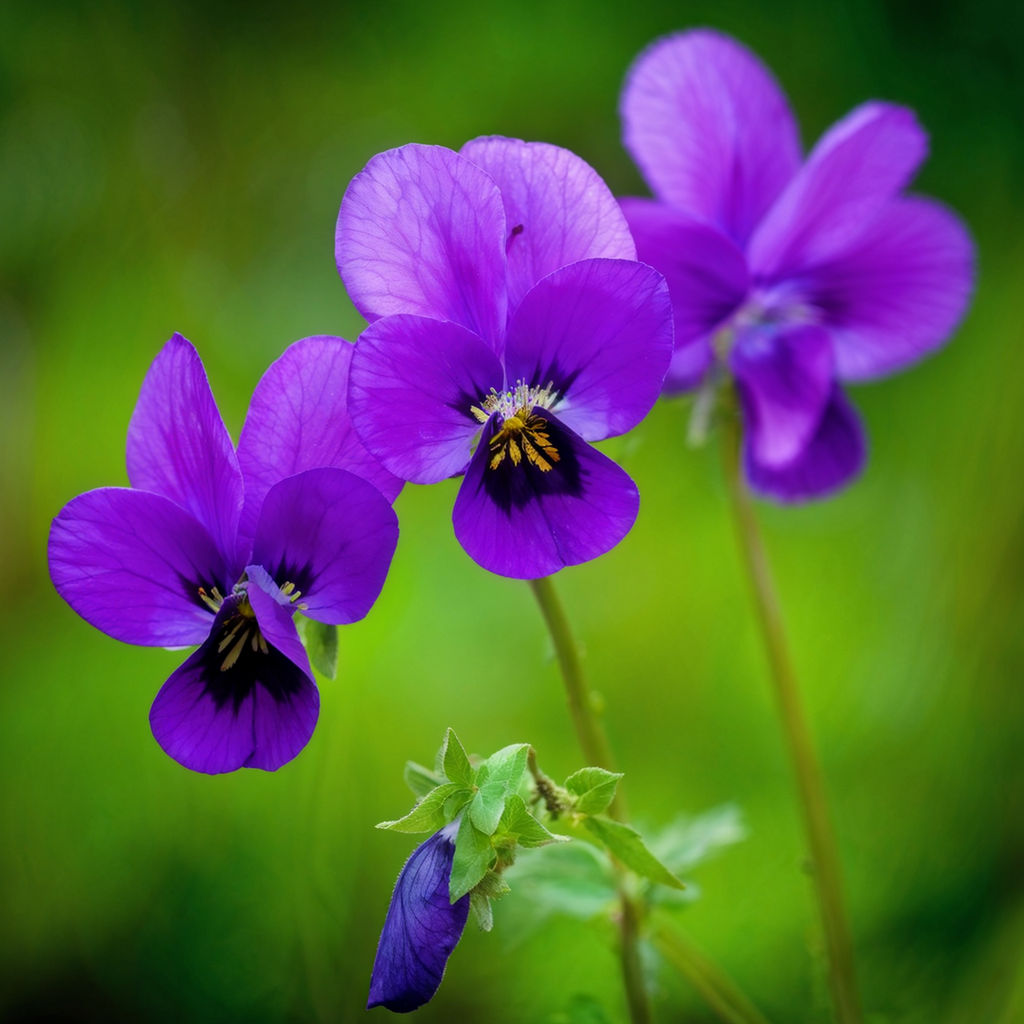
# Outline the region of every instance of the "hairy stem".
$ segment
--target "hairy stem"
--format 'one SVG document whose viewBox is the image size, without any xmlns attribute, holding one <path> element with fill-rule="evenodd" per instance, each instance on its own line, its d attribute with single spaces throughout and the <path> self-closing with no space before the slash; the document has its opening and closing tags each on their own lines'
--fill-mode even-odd
<svg viewBox="0 0 1024 1024">
<path fill-rule="evenodd" d="M 738 538 L 750 581 L 786 743 L 798 789 L 827 954 L 829 982 L 836 1018 L 842 1024 L 859 1024 L 862 1018 L 856 984 L 852 944 L 844 908 L 837 845 L 829 818 L 823 774 L 815 750 L 786 641 L 779 604 L 750 495 L 743 478 L 740 424 L 734 415 L 722 424 L 721 436 L 725 471 Z"/>
</svg>

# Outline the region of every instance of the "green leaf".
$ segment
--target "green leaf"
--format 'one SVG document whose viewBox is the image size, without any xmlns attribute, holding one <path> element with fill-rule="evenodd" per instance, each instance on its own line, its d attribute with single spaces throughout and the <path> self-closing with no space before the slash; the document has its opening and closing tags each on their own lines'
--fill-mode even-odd
<svg viewBox="0 0 1024 1024">
<path fill-rule="evenodd" d="M 598 767 L 586 767 L 574 773 L 566 780 L 565 788 L 576 797 L 575 809 L 578 813 L 589 815 L 599 814 L 605 810 L 613 800 L 618 782 L 622 777 L 622 773 L 611 772 Z"/>
<path fill-rule="evenodd" d="M 469 804 L 468 812 L 473 824 L 483 833 L 488 836 L 493 835 L 497 828 L 505 807 L 506 794 L 504 782 L 498 780 L 491 780 L 482 785 Z"/>
<path fill-rule="evenodd" d="M 304 632 L 307 651 L 312 667 L 322 675 L 330 679 L 336 678 L 338 664 L 338 629 L 336 625 L 325 624 L 312 619 L 307 619 Z"/>
<path fill-rule="evenodd" d="M 512 794 L 507 799 L 504 813 L 501 820 L 502 829 L 515 839 L 518 845 L 528 848 L 532 848 L 554 843 L 570 842 L 569 837 L 551 833 L 544 825 L 530 814 L 522 798 L 516 794 Z"/>
<path fill-rule="evenodd" d="M 526 772 L 529 744 L 514 744 L 501 749 L 490 756 L 481 768 L 486 770 L 483 777 L 478 776 L 477 783 L 482 786 L 485 778 L 489 782 L 502 782 L 506 793 L 513 793 L 518 790 Z"/>
<path fill-rule="evenodd" d="M 411 761 L 407 761 L 403 773 L 405 782 L 418 798 L 424 797 L 434 789 L 443 784 L 445 780 L 441 777 L 418 763 Z"/>
<path fill-rule="evenodd" d="M 454 903 L 477 885 L 487 872 L 495 856 L 489 836 L 477 830 L 468 814 L 462 818 L 457 837 L 449 888 L 450 902 Z"/>
<path fill-rule="evenodd" d="M 385 821 L 377 824 L 376 828 L 407 833 L 416 833 L 435 832 L 448 823 L 444 813 L 444 806 L 449 797 L 461 788 L 452 782 L 437 787 L 430 792 L 405 816 L 393 821 Z"/>
<path fill-rule="evenodd" d="M 650 852 L 637 832 L 632 827 L 606 818 L 596 817 L 587 817 L 583 824 L 615 857 L 638 874 L 651 880 L 678 889 L 684 888 L 683 883 Z"/>
<path fill-rule="evenodd" d="M 443 743 L 439 757 L 442 770 L 449 781 L 468 787 L 473 786 L 475 773 L 461 743 L 453 730 L 448 727 Z"/>
<path fill-rule="evenodd" d="M 481 893 L 474 891 L 470 897 L 470 907 L 480 931 L 490 932 L 493 927 L 493 914 L 490 899 Z"/>
</svg>

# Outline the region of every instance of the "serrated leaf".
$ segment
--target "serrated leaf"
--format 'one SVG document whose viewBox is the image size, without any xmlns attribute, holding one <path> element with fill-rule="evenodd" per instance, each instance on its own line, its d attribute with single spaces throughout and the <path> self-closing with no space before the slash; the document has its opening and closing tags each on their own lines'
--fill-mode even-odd
<svg viewBox="0 0 1024 1024">
<path fill-rule="evenodd" d="M 474 826 L 487 836 L 492 836 L 496 830 L 505 808 L 506 795 L 505 784 L 499 780 L 492 780 L 483 784 L 469 803 L 468 812 Z"/>
<path fill-rule="evenodd" d="M 470 907 L 479 929 L 485 932 L 491 931 L 493 927 L 493 914 L 490 899 L 478 892 L 472 892 L 470 898 Z"/>
<path fill-rule="evenodd" d="M 412 834 L 437 831 L 448 823 L 444 814 L 445 801 L 461 788 L 453 783 L 446 783 L 432 790 L 405 816 L 397 820 L 378 823 L 376 828 Z"/>
<path fill-rule="evenodd" d="M 589 817 L 584 820 L 584 826 L 616 857 L 624 864 L 638 874 L 651 880 L 678 889 L 684 888 L 683 883 L 651 853 L 636 830 L 625 824 L 601 817 Z"/>
<path fill-rule="evenodd" d="M 513 793 L 518 790 L 526 772 L 529 749 L 529 744 L 514 744 L 501 749 L 487 758 L 480 770 L 487 769 L 482 778 L 478 773 L 477 784 L 482 786 L 484 779 L 489 782 L 497 781 L 504 784 L 506 793 Z"/>
<path fill-rule="evenodd" d="M 525 848 L 532 848 L 554 843 L 570 842 L 569 837 L 551 833 L 542 823 L 532 816 L 521 797 L 513 793 L 507 799 L 501 825 L 505 832 L 514 837 L 519 845 Z"/>
<path fill-rule="evenodd" d="M 438 786 L 444 784 L 444 779 L 420 764 L 412 761 L 406 761 L 403 773 L 404 780 L 416 797 L 421 798 L 425 796 Z"/>
<path fill-rule="evenodd" d="M 484 877 L 495 857 L 491 844 L 490 837 L 477 830 L 468 814 L 464 815 L 461 821 L 457 837 L 449 888 L 450 902 L 454 903 L 473 888 Z"/>
<path fill-rule="evenodd" d="M 304 637 L 308 656 L 314 669 L 327 678 L 334 679 L 337 673 L 339 648 L 338 641 L 338 627 L 311 619 L 306 619 Z"/>
<path fill-rule="evenodd" d="M 442 770 L 449 781 L 468 787 L 473 786 L 475 773 L 465 751 L 454 730 L 448 728 L 444 739 L 439 758 Z"/>
<path fill-rule="evenodd" d="M 587 815 L 599 814 L 607 809 L 614 798 L 618 782 L 623 777 L 621 773 L 611 772 L 599 767 L 586 767 L 570 775 L 565 784 L 565 788 L 575 796 L 574 809 L 579 813 Z"/>
</svg>

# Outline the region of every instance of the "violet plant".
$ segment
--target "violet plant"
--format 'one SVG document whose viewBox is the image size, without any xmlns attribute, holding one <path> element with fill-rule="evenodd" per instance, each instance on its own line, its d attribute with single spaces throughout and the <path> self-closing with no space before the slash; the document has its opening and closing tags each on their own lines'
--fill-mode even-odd
<svg viewBox="0 0 1024 1024">
<path fill-rule="evenodd" d="M 296 756 L 309 741 L 319 714 L 319 694 L 293 618 L 297 610 L 322 630 L 365 617 L 382 588 L 397 543 L 398 523 L 390 502 L 402 485 L 371 458 L 348 427 L 345 400 L 351 346 L 339 338 L 319 337 L 296 342 L 266 373 L 255 391 L 237 451 L 217 410 L 199 355 L 188 341 L 176 333 L 163 347 L 146 376 L 128 431 L 127 462 L 131 488 L 105 487 L 74 497 L 53 520 L 48 549 L 51 576 L 58 593 L 91 625 L 125 643 L 170 647 L 200 645 L 168 679 L 155 698 L 149 719 L 155 739 L 169 756 L 196 772 L 219 773 L 246 767 L 275 770 Z"/>
<path fill-rule="evenodd" d="M 438 146 L 409 145 L 375 156 L 350 184 L 340 210 L 336 239 L 337 265 L 353 303 L 370 322 L 355 344 L 349 401 L 353 422 L 368 450 L 401 479 L 426 484 L 463 474 L 453 513 L 454 532 L 464 549 L 482 567 L 500 575 L 533 580 L 599 556 L 620 542 L 635 522 L 640 498 L 631 478 L 590 443 L 624 433 L 640 422 L 656 401 L 672 352 L 672 314 L 662 275 L 639 262 L 624 218 L 606 185 L 580 157 L 554 146 L 491 136 L 469 142 L 457 153 Z"/>
<path fill-rule="evenodd" d="M 772 74 L 740 43 L 710 30 L 696 30 L 657 41 L 639 56 L 628 75 L 621 102 L 625 142 L 657 198 L 622 200 L 641 257 L 662 270 L 669 282 L 675 316 L 675 350 L 666 389 L 698 389 L 691 434 L 702 438 L 714 413 L 723 415 L 723 452 L 738 534 L 750 578 L 803 813 L 827 954 L 832 1001 L 839 1022 L 855 1024 L 862 1019 L 836 849 L 821 771 L 804 713 L 778 604 L 747 485 L 777 502 L 794 502 L 831 494 L 858 474 L 866 457 L 863 431 L 841 384 L 873 379 L 912 365 L 946 341 L 967 307 L 972 288 L 974 247 L 960 219 L 935 201 L 902 193 L 926 153 L 927 139 L 912 110 L 887 103 L 866 102 L 833 126 L 802 162 L 796 123 Z"/>
<path fill-rule="evenodd" d="M 413 834 L 429 834 L 410 856 L 398 877 L 380 937 L 371 977 L 368 1007 L 383 1006 L 398 1013 L 415 1010 L 434 996 L 472 910 L 479 927 L 488 932 L 493 924 L 492 901 L 510 892 L 504 873 L 515 864 L 518 852 L 580 839 L 604 851 L 602 859 L 616 858 L 654 885 L 682 890 L 681 881 L 654 855 L 635 830 L 606 816 L 622 775 L 597 767 L 580 768 L 559 786 L 541 772 L 533 749 L 527 744 L 510 744 L 485 759 L 469 757 L 453 730 L 448 730 L 432 770 L 410 761 L 406 766 L 405 779 L 419 799 L 411 811 L 400 819 L 379 823 L 378 828 Z"/>
<path fill-rule="evenodd" d="M 660 273 L 639 262 L 626 220 L 603 180 L 582 159 L 559 147 L 499 137 L 472 140 L 457 153 L 438 146 L 409 145 L 377 155 L 350 183 L 341 205 L 336 234 L 336 262 L 351 299 L 370 323 L 356 342 L 348 397 L 353 424 L 369 451 L 402 480 L 427 484 L 462 475 L 452 518 L 457 539 L 478 565 L 496 574 L 529 580 L 557 653 L 572 719 L 584 758 L 609 772 L 614 762 L 550 574 L 600 556 L 620 542 L 632 527 L 640 504 L 636 487 L 623 470 L 589 444 L 630 430 L 647 414 L 660 393 L 672 353 L 672 308 Z M 639 945 L 645 908 L 634 896 L 634 864 L 617 853 L 619 949 L 630 1018 L 637 1024 L 651 1020 Z M 622 793 L 609 802 L 609 833 L 619 837 L 627 814 Z M 742 1004 L 722 975 L 715 993 L 726 1006 Z M 433 864 L 445 847 L 431 845 Z"/>
</svg>

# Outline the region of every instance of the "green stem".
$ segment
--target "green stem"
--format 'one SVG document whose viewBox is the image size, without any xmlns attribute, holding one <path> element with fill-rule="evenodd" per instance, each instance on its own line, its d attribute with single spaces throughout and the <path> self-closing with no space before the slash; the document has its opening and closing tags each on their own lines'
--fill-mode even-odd
<svg viewBox="0 0 1024 1024">
<path fill-rule="evenodd" d="M 572 719 L 584 757 L 591 765 L 612 770 L 613 764 L 608 740 L 595 711 L 593 699 L 582 670 L 578 651 L 562 606 L 550 578 L 530 580 L 530 585 L 550 633 L 559 663 Z M 651 1014 L 639 954 L 639 938 L 640 910 L 629 896 L 625 868 L 613 859 L 620 895 L 619 929 L 620 935 L 620 960 L 631 1024 L 650 1024 Z M 621 819 L 626 813 L 621 788 L 607 810 L 610 815 Z"/>
<path fill-rule="evenodd" d="M 653 922 L 652 933 L 653 941 L 665 959 L 687 978 L 721 1020 L 727 1024 L 768 1024 L 767 1020 L 735 985 L 725 973 L 695 947 L 689 941 L 667 918 L 660 916 Z"/>
<path fill-rule="evenodd" d="M 859 1024 L 862 1018 L 856 984 L 852 945 L 844 909 L 837 846 L 829 817 L 823 776 L 803 708 L 798 685 L 786 642 L 780 609 L 752 501 L 743 476 L 739 419 L 732 415 L 722 426 L 723 458 L 737 533 L 752 588 L 789 756 L 797 782 L 827 953 L 829 982 L 836 1018 L 842 1024 Z"/>
<path fill-rule="evenodd" d="M 578 650 L 562 606 L 550 577 L 529 582 L 549 630 L 559 663 L 572 719 L 583 754 L 590 764 L 612 770 L 614 765 L 608 741 L 597 714 L 593 697 L 583 673 Z M 724 973 L 677 935 L 665 957 L 690 980 L 725 1024 L 767 1024 Z M 630 894 L 627 868 L 611 858 L 618 882 L 620 901 L 619 923 L 621 965 L 632 1024 L 648 1024 L 651 1017 L 639 954 L 639 936 L 644 910 Z M 620 783 L 614 802 L 609 807 L 609 814 L 619 820 L 627 820 L 626 804 Z"/>
</svg>

